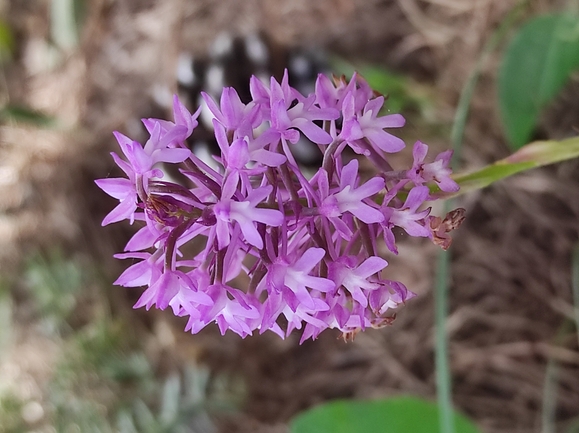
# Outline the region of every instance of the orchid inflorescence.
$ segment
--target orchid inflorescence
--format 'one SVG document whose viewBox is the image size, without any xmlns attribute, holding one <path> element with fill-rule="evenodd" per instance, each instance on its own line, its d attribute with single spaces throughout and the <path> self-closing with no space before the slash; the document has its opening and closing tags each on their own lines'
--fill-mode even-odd
<svg viewBox="0 0 579 433">
<path fill-rule="evenodd" d="M 174 121 L 144 118 L 143 123 L 150 136 L 144 146 L 122 134 L 114 132 L 126 160 L 112 152 L 113 159 L 128 177 L 96 180 L 99 187 L 121 202 L 103 219 L 103 225 L 126 219 L 144 224 L 128 242 L 124 252 L 114 257 L 137 260 L 114 283 L 126 287 L 146 287 L 134 307 L 172 308 L 175 315 L 188 317 L 186 329 L 194 334 L 215 321 L 223 335 L 228 328 L 243 337 L 270 329 L 283 338 L 295 329 L 303 329 L 301 341 L 318 336 L 326 328 L 337 328 L 347 335 L 369 327 L 380 327 L 393 321 L 391 310 L 415 295 L 401 283 L 380 276 L 388 264 L 379 254 L 382 238 L 389 251 L 398 254 L 393 229 L 398 226 L 411 236 L 426 237 L 445 248 L 451 243 L 444 222 L 422 205 L 433 198 L 427 183 L 447 192 L 458 191 L 458 186 L 450 177 L 451 150 L 442 153 L 429 163 L 425 162 L 428 146 L 418 141 L 413 148 L 414 163 L 409 170 L 393 170 L 384 155 L 404 149 L 404 142 L 384 129 L 403 127 L 405 120 L 400 114 L 379 115 L 386 98 L 375 94 L 361 76 L 355 75 L 349 82 L 344 78 L 317 77 L 315 92 L 305 97 L 289 85 L 287 73 L 279 84 L 273 77 L 268 86 L 254 76 L 250 81 L 252 101 L 245 105 L 233 88 L 224 88 L 219 104 L 207 94 L 202 94 L 204 106 L 192 115 L 175 96 L 173 106 Z M 201 109 L 211 116 L 220 155 L 214 157 L 216 164 L 203 160 L 188 148 L 185 142 L 195 129 Z M 309 175 L 296 161 L 291 147 L 305 136 L 323 155 L 321 167 Z M 379 174 L 363 182 L 354 153 L 369 159 Z M 179 163 L 184 182 L 171 181 L 164 168 Z"/>
</svg>

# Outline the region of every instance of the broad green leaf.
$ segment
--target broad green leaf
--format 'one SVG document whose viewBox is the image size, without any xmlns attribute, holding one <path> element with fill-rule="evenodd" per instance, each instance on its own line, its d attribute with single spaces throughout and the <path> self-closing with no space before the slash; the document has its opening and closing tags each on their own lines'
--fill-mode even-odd
<svg viewBox="0 0 579 433">
<path fill-rule="evenodd" d="M 569 13 L 541 16 L 534 19 L 525 24 L 516 35 L 506 51 L 499 73 L 499 102 L 501 115 L 507 137 L 513 148 L 518 149 L 530 140 L 541 110 L 562 90 L 571 73 L 579 67 L 579 16 Z"/>
<path fill-rule="evenodd" d="M 493 183 L 515 174 L 531 169 L 579 157 L 579 137 L 573 137 L 560 141 L 539 141 L 531 143 L 521 148 L 516 152 L 510 156 L 473 172 L 467 173 L 456 173 L 452 177 L 460 186 L 460 190 L 456 193 L 447 193 L 441 192 L 436 186 L 430 187 L 434 196 L 444 198 L 449 198 L 461 195 L 484 188 Z"/>
<path fill-rule="evenodd" d="M 316 407 L 297 416 L 290 425 L 291 433 L 435 433 L 439 431 L 438 412 L 437 405 L 419 398 L 411 397 L 398 397 L 389 399 L 370 401 L 335 401 Z M 455 433 L 481 433 L 466 417 L 455 412 Z"/>
</svg>

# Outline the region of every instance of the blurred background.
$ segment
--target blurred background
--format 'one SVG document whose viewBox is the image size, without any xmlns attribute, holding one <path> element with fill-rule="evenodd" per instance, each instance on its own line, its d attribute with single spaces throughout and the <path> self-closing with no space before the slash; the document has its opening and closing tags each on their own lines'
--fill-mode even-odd
<svg viewBox="0 0 579 433">
<path fill-rule="evenodd" d="M 109 153 L 118 150 L 111 131 L 118 130 L 138 140 L 145 136 L 139 118 L 171 116 L 167 101 L 177 91 L 194 107 L 199 89 L 216 93 L 223 83 L 244 88 L 249 73 L 278 75 L 289 67 L 293 83 L 308 91 L 318 71 L 348 73 L 357 68 L 383 93 L 390 95 L 389 109 L 408 118 L 402 135 L 409 146 L 418 138 L 440 151 L 450 147 L 450 132 L 460 93 L 491 37 L 508 16 L 514 17 L 511 27 L 485 61 L 472 100 L 460 162 L 460 170 L 472 170 L 509 155 L 497 108 L 497 73 L 502 53 L 514 29 L 530 17 L 562 10 L 570 2 L 551 0 L 315 0 L 161 0 L 0 0 L 0 432 L 199 432 L 286 433 L 288 419 L 306 408 L 336 398 L 371 398 L 408 394 L 435 399 L 433 278 L 437 248 L 429 243 L 400 238 L 400 257 L 389 257 L 389 278 L 400 280 L 419 295 L 400 310 L 392 326 L 359 334 L 353 343 L 344 343 L 336 332 L 326 331 L 319 340 L 298 345 L 298 334 L 283 341 L 271 334 L 241 339 L 236 335 L 220 336 L 215 326 L 195 336 L 183 332 L 184 323 L 169 312 L 132 310 L 140 291 L 111 285 L 124 267 L 111 257 L 123 248 L 132 231 L 127 223 L 101 228 L 100 222 L 115 203 L 94 185 L 94 179 L 118 175 Z M 485 432 L 539 432 L 546 403 L 554 408 L 557 432 L 579 431 L 579 350 L 573 316 L 571 256 L 579 231 L 579 164 L 574 161 L 528 172 L 461 198 L 456 204 L 467 209 L 467 220 L 454 236 L 451 269 L 450 311 L 447 323 L 455 405 Z M 542 116 L 533 139 L 575 136 L 579 125 L 579 82 L 576 76 Z"/>
</svg>

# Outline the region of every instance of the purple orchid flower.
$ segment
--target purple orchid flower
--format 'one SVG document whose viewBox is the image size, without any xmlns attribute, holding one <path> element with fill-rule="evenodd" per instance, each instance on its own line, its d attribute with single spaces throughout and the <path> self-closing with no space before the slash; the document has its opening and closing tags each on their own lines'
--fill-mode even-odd
<svg viewBox="0 0 579 433">
<path fill-rule="evenodd" d="M 280 82 L 272 78 L 266 85 L 254 76 L 250 81 L 251 102 L 243 104 L 234 88 L 224 88 L 219 105 L 210 96 L 203 94 L 204 105 L 193 114 L 175 97 L 173 104 L 173 120 L 143 119 L 149 137 L 143 145 L 116 131 L 115 136 L 124 156 L 111 155 L 126 177 L 96 180 L 98 187 L 120 202 L 103 220 L 103 225 L 127 219 L 140 227 L 121 253 L 114 257 L 134 260 L 114 283 L 124 287 L 145 287 L 134 307 L 171 309 L 174 315 L 188 317 L 186 330 L 195 333 L 214 322 L 222 334 L 230 330 L 241 337 L 271 331 L 283 338 L 295 330 L 302 330 L 301 341 L 317 338 L 325 329 L 337 329 L 347 337 L 370 327 L 378 328 L 393 322 L 391 311 L 415 296 L 402 283 L 383 279 L 380 275 L 388 263 L 381 253 L 382 238 L 390 252 L 398 254 L 393 227 L 400 227 L 410 236 L 431 238 L 433 242 L 446 248 L 450 243 L 449 231 L 459 222 L 432 216 L 425 202 L 432 199 L 427 184 L 435 184 L 448 193 L 459 187 L 450 177 L 450 151 L 439 154 L 432 163 L 425 163 L 427 145 L 417 141 L 413 150 L 414 162 L 410 170 L 391 170 L 387 154 L 402 150 L 405 143 L 385 130 L 404 126 L 404 118 L 398 114 L 379 116 L 385 98 L 375 95 L 361 76 L 331 80 L 319 75 L 314 93 L 304 96 L 290 86 L 287 71 Z M 215 166 L 203 161 L 185 146 L 185 140 L 194 132 L 200 115 L 211 119 L 220 154 L 214 156 Z M 323 166 L 310 172 L 295 162 L 292 146 L 304 135 L 323 153 Z M 368 157 L 368 161 L 380 175 L 371 177 L 346 148 Z M 183 164 L 184 183 L 178 183 L 164 173 L 166 167 Z"/>
<path fill-rule="evenodd" d="M 434 162 L 430 163 L 424 163 L 428 150 L 428 146 L 421 141 L 417 141 L 413 147 L 413 154 L 414 162 L 412 168 L 407 173 L 407 177 L 417 185 L 422 185 L 432 181 L 436 183 L 443 192 L 458 192 L 459 186 L 450 176 L 452 172 L 449 166 L 453 151 L 449 150 L 443 152 L 436 156 Z"/>
</svg>

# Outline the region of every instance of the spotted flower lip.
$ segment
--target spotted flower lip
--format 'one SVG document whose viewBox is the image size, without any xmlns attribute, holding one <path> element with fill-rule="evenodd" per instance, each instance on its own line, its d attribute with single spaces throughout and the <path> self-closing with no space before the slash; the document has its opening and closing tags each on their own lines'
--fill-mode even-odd
<svg viewBox="0 0 579 433">
<path fill-rule="evenodd" d="M 175 315 L 187 318 L 186 332 L 196 333 L 214 322 L 222 334 L 231 331 L 242 337 L 270 331 L 284 338 L 296 330 L 302 330 L 300 342 L 318 337 L 325 329 L 338 329 L 346 335 L 392 323 L 394 310 L 415 295 L 402 284 L 385 278 L 389 271 L 384 249 L 398 255 L 394 230 L 397 226 L 411 236 L 428 238 L 445 249 L 450 243 L 451 220 L 433 216 L 426 202 L 432 199 L 428 185 L 434 184 L 444 191 L 455 191 L 458 186 L 450 176 L 450 151 L 440 153 L 432 162 L 425 162 L 429 146 L 419 141 L 413 147 L 414 164 L 407 170 L 391 170 L 387 154 L 403 150 L 404 142 L 389 131 L 404 126 L 404 118 L 399 114 L 380 115 L 385 98 L 375 95 L 362 77 L 355 74 L 351 79 L 318 77 L 314 93 L 304 96 L 290 86 L 287 71 L 280 82 L 272 78 L 266 83 L 253 76 L 250 81 L 251 102 L 243 104 L 234 88 L 225 88 L 218 102 L 203 93 L 204 106 L 192 114 L 176 96 L 173 102 L 173 120 L 142 119 L 149 138 L 142 144 L 117 131 L 114 135 L 123 155 L 111 154 L 125 177 L 96 180 L 97 186 L 120 203 L 103 219 L 103 225 L 126 220 L 140 227 L 116 258 L 133 261 L 114 283 L 124 287 L 144 287 L 135 307 L 170 309 Z M 214 156 L 218 169 L 187 148 L 186 141 L 195 129 L 200 116 L 211 119 L 220 154 Z M 294 159 L 294 145 L 300 140 L 309 140 L 324 162 L 314 173 L 306 172 Z M 378 175 L 367 174 L 359 158 L 352 158 L 347 146 L 359 155 L 369 155 L 364 165 L 373 164 Z M 179 166 L 185 182 L 177 183 L 164 173 L 168 166 Z"/>
</svg>

